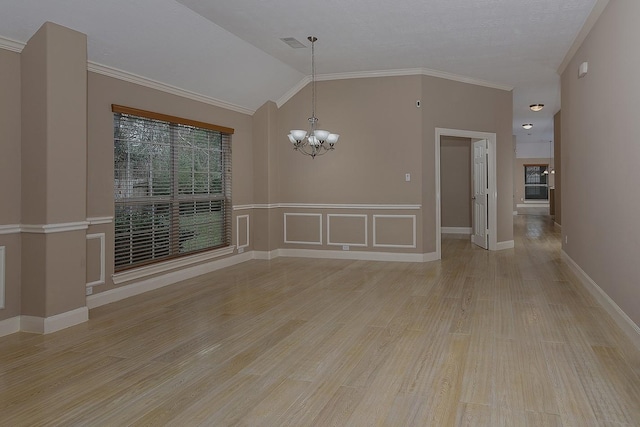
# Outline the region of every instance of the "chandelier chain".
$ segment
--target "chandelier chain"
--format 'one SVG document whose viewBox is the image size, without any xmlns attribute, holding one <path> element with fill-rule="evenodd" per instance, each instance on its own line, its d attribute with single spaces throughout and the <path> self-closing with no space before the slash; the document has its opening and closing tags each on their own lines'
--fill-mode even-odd
<svg viewBox="0 0 640 427">
<path fill-rule="evenodd" d="M 315 37 L 310 37 L 311 42 L 312 56 L 312 120 L 312 129 L 315 129 L 316 107 L 316 89 L 315 66 Z"/>
<path fill-rule="evenodd" d="M 324 130 L 317 129 L 316 104 L 316 76 L 315 53 L 315 44 L 317 38 L 309 35 L 308 39 L 311 43 L 312 62 L 311 67 L 312 113 L 308 120 L 310 123 L 310 132 L 300 129 L 291 130 L 288 136 L 289 140 L 293 145 L 294 149 L 302 154 L 315 158 L 316 156 L 325 154 L 329 151 L 333 151 L 340 135 Z"/>
</svg>

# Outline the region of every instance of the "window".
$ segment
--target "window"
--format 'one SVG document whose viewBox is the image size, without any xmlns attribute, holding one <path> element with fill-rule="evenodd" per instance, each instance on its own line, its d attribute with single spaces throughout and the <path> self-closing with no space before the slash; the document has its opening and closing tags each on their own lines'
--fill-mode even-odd
<svg viewBox="0 0 640 427">
<path fill-rule="evenodd" d="M 548 200 L 548 174 L 544 173 L 548 170 L 548 165 L 524 165 L 525 177 L 525 200 Z"/>
<path fill-rule="evenodd" d="M 231 245 L 231 157 L 230 142 L 232 129 L 114 105 L 114 187 L 115 209 L 115 271 Z"/>
</svg>

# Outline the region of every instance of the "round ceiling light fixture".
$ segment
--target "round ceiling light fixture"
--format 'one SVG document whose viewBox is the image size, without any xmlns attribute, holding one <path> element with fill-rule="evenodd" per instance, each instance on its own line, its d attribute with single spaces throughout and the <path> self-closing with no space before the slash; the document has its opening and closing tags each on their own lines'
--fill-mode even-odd
<svg viewBox="0 0 640 427">
<path fill-rule="evenodd" d="M 533 126 L 533 124 L 529 123 L 527 124 L 523 124 L 522 127 L 527 130 L 531 129 Z"/>
<path fill-rule="evenodd" d="M 544 104 L 538 103 L 536 104 L 531 104 L 529 107 L 532 111 L 536 112 L 540 111 L 544 108 Z"/>
</svg>

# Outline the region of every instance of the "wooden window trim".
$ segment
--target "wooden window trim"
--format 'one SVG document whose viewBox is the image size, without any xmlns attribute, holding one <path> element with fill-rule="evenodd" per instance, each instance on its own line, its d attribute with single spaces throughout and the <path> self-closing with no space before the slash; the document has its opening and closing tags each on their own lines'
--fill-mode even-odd
<svg viewBox="0 0 640 427">
<path fill-rule="evenodd" d="M 234 134 L 234 129 L 204 122 L 163 114 L 135 108 L 112 104 L 112 112 L 132 115 L 141 117 L 190 126 L 197 127 L 229 134 Z"/>
</svg>

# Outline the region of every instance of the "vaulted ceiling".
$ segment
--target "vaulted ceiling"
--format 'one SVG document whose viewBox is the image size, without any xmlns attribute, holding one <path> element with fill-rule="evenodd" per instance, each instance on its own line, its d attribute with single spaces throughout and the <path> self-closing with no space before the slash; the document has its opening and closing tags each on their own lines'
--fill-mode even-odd
<svg viewBox="0 0 640 427">
<path fill-rule="evenodd" d="M 88 58 L 91 63 L 143 77 L 211 99 L 240 111 L 252 112 L 268 100 L 278 101 L 290 94 L 310 73 L 310 49 L 293 49 L 280 39 L 291 36 L 308 46 L 307 35 L 319 37 L 316 47 L 317 72 L 323 78 L 366 75 L 431 74 L 514 90 L 514 132 L 521 141 L 539 142 L 552 140 L 552 116 L 560 107 L 558 69 L 594 9 L 609 0 L 399 0 L 394 2 L 377 0 L 327 0 L 314 2 L 297 0 L 177 0 L 4 0 L 0 7 L 0 45 L 20 47 L 47 20 L 88 34 Z M 544 103 L 547 107 L 540 113 L 531 113 L 527 108 L 530 103 Z M 525 122 L 535 123 L 533 131 L 523 131 L 519 125 Z"/>
</svg>

